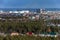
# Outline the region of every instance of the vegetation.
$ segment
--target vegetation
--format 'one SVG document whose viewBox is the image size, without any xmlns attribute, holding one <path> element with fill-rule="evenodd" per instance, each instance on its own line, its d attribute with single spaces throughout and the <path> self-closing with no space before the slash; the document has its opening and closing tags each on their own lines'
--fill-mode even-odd
<svg viewBox="0 0 60 40">
<path fill-rule="evenodd" d="M 59 38 L 49 37 L 40 37 L 28 36 L 10 36 L 4 37 L 0 36 L 0 40 L 59 40 Z"/>
<path fill-rule="evenodd" d="M 54 32 L 58 32 L 59 33 L 60 28 L 56 26 L 55 27 L 51 26 L 46 26 L 47 24 L 45 23 L 47 22 L 42 19 L 38 20 L 39 21 L 33 20 L 35 21 L 28 20 L 30 21 L 26 20 L 21 21 L 17 20 L 11 20 L 5 19 L 7 20 L 0 20 L 0 32 L 3 33 L 10 34 L 12 32 L 16 32 L 20 33 L 25 34 L 28 32 L 32 32 L 36 34 L 45 33 Z M 0 40 L 58 40 L 58 36 L 57 38 L 51 37 L 40 37 L 28 36 L 5 36 L 7 37 L 0 36 Z M 53 20 L 49 21 L 49 22 L 53 22 L 53 23 L 57 24 L 57 20 L 51 21 Z"/>
<path fill-rule="evenodd" d="M 45 21 L 41 19 L 42 20 L 34 21 L 20 21 L 16 20 L 18 21 L 15 21 L 11 20 L 13 21 L 6 20 L 4 21 L 0 20 L 0 32 L 9 33 L 14 32 L 14 31 L 19 33 L 23 33 L 32 32 L 37 34 L 43 32 L 49 32 L 46 30 L 50 29 L 52 33 L 54 30 L 54 32 L 58 32 L 58 30 L 59 30 L 57 26 L 55 27 L 50 26 L 46 26 L 46 22 Z"/>
</svg>

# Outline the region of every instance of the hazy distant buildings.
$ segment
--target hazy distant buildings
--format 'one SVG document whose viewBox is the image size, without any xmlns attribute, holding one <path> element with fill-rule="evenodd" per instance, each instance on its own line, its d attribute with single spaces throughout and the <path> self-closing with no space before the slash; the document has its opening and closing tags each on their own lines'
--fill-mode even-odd
<svg viewBox="0 0 60 40">
<path fill-rule="evenodd" d="M 48 11 L 47 9 L 47 11 L 44 9 L 35 9 L 34 11 L 26 10 L 22 10 L 16 11 L 18 10 L 12 11 L 10 11 L 6 12 L 2 10 L 0 12 L 0 16 L 4 17 L 7 16 L 12 17 L 21 16 L 28 17 L 30 19 L 39 19 L 41 17 L 44 19 L 60 19 L 60 11 Z"/>
</svg>

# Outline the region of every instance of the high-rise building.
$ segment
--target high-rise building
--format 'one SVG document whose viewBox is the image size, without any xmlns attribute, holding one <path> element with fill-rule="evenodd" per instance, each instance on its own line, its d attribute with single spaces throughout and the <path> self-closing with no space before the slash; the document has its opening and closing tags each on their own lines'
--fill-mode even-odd
<svg viewBox="0 0 60 40">
<path fill-rule="evenodd" d="M 45 11 L 45 9 L 40 9 L 40 13 L 44 13 Z"/>
<path fill-rule="evenodd" d="M 35 12 L 40 13 L 40 9 L 35 9 Z"/>
</svg>

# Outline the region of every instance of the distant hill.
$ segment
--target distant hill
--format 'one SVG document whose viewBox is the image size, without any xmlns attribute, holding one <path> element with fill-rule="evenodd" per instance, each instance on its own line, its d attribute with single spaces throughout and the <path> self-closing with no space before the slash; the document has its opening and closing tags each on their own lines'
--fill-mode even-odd
<svg viewBox="0 0 60 40">
<path fill-rule="evenodd" d="M 0 8 L 0 10 L 7 11 L 17 11 L 26 10 L 33 11 L 33 12 L 40 9 L 41 8 Z M 49 11 L 60 11 L 60 8 L 45 8 L 42 10 Z"/>
</svg>

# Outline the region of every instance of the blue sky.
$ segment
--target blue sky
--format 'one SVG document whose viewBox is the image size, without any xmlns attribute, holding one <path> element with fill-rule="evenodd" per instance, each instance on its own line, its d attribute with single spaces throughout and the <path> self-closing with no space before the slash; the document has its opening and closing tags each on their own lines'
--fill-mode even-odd
<svg viewBox="0 0 60 40">
<path fill-rule="evenodd" d="M 60 0 L 0 0 L 0 8 L 60 8 Z"/>
</svg>

